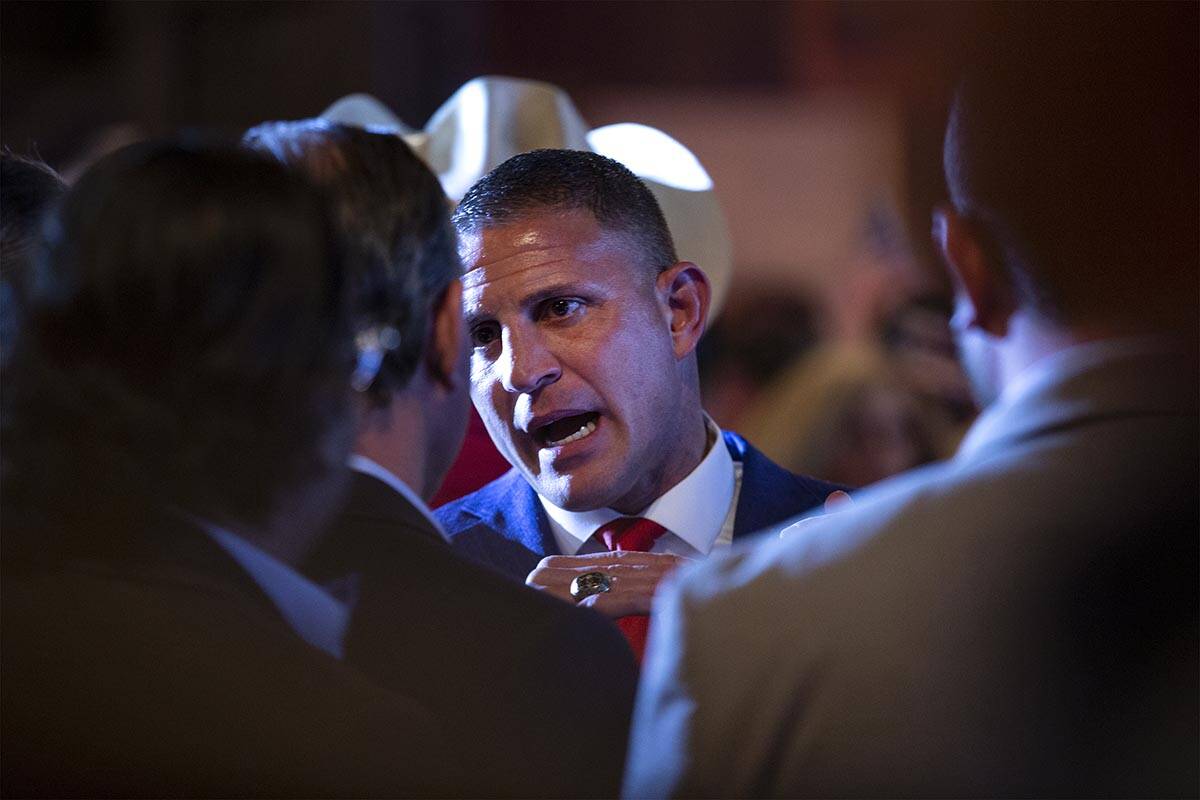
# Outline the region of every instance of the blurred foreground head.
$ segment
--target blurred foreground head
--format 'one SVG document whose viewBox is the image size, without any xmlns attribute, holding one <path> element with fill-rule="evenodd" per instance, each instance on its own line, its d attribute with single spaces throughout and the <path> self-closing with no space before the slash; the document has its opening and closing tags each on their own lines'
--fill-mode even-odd
<svg viewBox="0 0 1200 800">
<path fill-rule="evenodd" d="M 35 245 L 43 216 L 66 190 L 66 185 L 56 172 L 43 162 L 0 151 L 0 208 L 4 209 L 0 222 L 0 364 L 4 363 L 15 345 L 15 339 L 19 330 L 20 300 L 27 279 L 28 260 Z"/>
<path fill-rule="evenodd" d="M 260 156 L 230 148 L 160 143 L 131 146 L 105 158 L 81 178 L 46 225 L 43 250 L 34 261 L 19 348 L 5 377 L 3 485 L 6 565 L 25 559 L 118 551 L 135 543 L 132 533 L 162 510 L 199 516 L 261 541 L 290 526 L 281 522 L 283 509 L 312 516 L 323 488 L 337 483 L 349 442 L 348 386 L 354 363 L 352 328 L 344 300 L 340 254 L 323 199 L 307 183 Z M 287 550 L 280 542 L 263 541 L 269 550 Z"/>
<path fill-rule="evenodd" d="M 356 384 L 370 400 L 357 449 L 383 465 L 397 458 L 425 465 L 419 491 L 430 495 L 441 482 L 461 444 L 468 420 L 467 357 L 461 307 L 460 265 L 449 202 L 437 177 L 399 136 L 315 120 L 263 123 L 245 134 L 244 145 L 271 155 L 327 191 L 348 256 L 347 271 L 357 313 L 375 326 L 367 331 L 379 359 L 376 373 L 356 375 Z M 432 443 L 420 463 L 415 460 L 414 436 L 400 438 L 406 426 L 418 423 L 423 427 L 422 440 Z M 409 403 L 393 402 L 403 396 Z"/>
<path fill-rule="evenodd" d="M 944 164 L 953 207 L 936 212 L 933 232 L 955 283 L 956 301 L 952 324 L 966 370 L 981 404 L 992 402 L 1026 365 L 1051 352 L 1083 342 L 1147 335 L 1170 338 L 1193 350 L 1200 330 L 1196 297 L 1200 210 L 1198 202 L 1197 43 L 1198 6 L 1192 4 L 1113 3 L 1109 4 L 1041 4 L 1013 7 L 1014 31 L 968 72 L 955 99 L 945 140 Z"/>
<path fill-rule="evenodd" d="M 967 74 L 956 97 L 945 140 L 944 163 L 954 209 L 981 245 L 985 259 L 1004 278 L 1008 295 L 994 302 L 1031 309 L 1045 319 L 1065 327 L 1109 333 L 1195 331 L 1198 229 L 1197 28 L 1196 4 L 1102 3 L 1098 4 L 1036 4 L 1017 13 L 1017 32 Z"/>
<path fill-rule="evenodd" d="M 347 262 L 348 276 L 356 289 L 357 302 L 367 314 L 396 329 L 399 343 L 387 352 L 371 392 L 384 402 L 390 393 L 403 390 L 415 371 L 428 337 L 432 303 L 461 273 L 454 230 L 450 223 L 450 206 L 437 178 L 398 136 L 315 120 L 272 122 L 253 127 L 244 137 L 245 144 L 297 170 L 329 193 L 338 225 L 354 258 Z"/>
</svg>

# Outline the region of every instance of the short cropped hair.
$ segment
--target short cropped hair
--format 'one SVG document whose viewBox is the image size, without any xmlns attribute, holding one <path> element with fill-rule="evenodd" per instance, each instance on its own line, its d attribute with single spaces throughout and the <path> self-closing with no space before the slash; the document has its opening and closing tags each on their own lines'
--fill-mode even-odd
<svg viewBox="0 0 1200 800">
<path fill-rule="evenodd" d="M 44 215 L 61 197 L 66 190 L 66 184 L 52 168 L 40 160 L 20 156 L 0 150 L 0 364 L 5 364 L 14 347 L 21 326 L 22 300 L 28 280 L 29 260 L 35 248 Z"/>
<path fill-rule="evenodd" d="M 36 560 L 121 551 L 150 518 L 168 508 L 211 520 L 263 525 L 278 511 L 282 500 L 341 469 L 353 438 L 348 384 L 356 361 L 336 231 L 320 191 L 269 160 L 236 147 L 165 142 L 129 146 L 98 162 L 73 187 L 47 222 L 44 250 L 34 261 L 24 328 L 5 379 L 1 481 L 5 520 L 5 554 Z"/>
<path fill-rule="evenodd" d="M 678 261 L 674 244 L 661 209 L 647 186 L 622 164 L 605 156 L 585 151 L 542 149 L 514 156 L 502 163 L 473 185 L 463 198 L 452 218 L 460 234 L 472 234 L 483 228 L 506 224 L 529 214 L 547 210 L 558 211 L 585 210 L 591 213 L 602 228 L 625 233 L 631 237 L 655 274 L 667 269 Z"/>
<path fill-rule="evenodd" d="M 348 262 L 360 312 L 379 323 L 394 328 L 400 336 L 398 344 L 386 352 L 378 374 L 370 386 L 371 396 L 382 405 L 388 402 L 392 393 L 403 390 L 416 370 L 426 346 L 433 304 L 449 284 L 462 274 L 455 233 L 449 221 L 450 205 L 436 176 L 398 136 L 313 119 L 300 121 L 263 123 L 247 132 L 243 141 L 249 147 L 268 154 L 301 173 L 328 192 L 348 252 L 356 256 Z"/>
<path fill-rule="evenodd" d="M 962 81 L 953 105 L 944 156 L 949 189 L 956 208 L 977 223 L 1020 299 L 1059 321 L 1077 322 L 1127 313 L 1144 315 L 1157 303 L 1168 302 L 1185 286 L 1194 304 L 1197 251 L 1197 21 L 1196 4 L 1112 3 L 1067 3 L 1024 6 L 1019 33 L 1001 39 L 995 53 L 973 65 Z"/>
</svg>

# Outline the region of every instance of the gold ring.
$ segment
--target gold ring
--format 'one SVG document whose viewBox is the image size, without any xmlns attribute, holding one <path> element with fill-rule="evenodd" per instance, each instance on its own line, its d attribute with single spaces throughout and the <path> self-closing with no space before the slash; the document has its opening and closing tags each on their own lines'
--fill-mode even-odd
<svg viewBox="0 0 1200 800">
<path fill-rule="evenodd" d="M 569 588 L 571 596 L 577 601 L 596 594 L 610 592 L 612 581 L 605 573 L 595 571 L 582 574 L 573 579 Z"/>
</svg>

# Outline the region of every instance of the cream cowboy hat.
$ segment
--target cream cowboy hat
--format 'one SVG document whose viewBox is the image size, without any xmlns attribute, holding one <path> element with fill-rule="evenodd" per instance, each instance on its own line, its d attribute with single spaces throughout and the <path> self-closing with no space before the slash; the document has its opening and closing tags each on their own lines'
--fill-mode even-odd
<svg viewBox="0 0 1200 800">
<path fill-rule="evenodd" d="M 551 84 L 523 79 L 490 76 L 472 79 L 457 90 L 432 116 L 422 131 L 410 128 L 379 100 L 366 94 L 353 94 L 336 101 L 320 117 L 333 122 L 395 133 L 403 137 L 439 177 L 448 196 L 457 203 L 473 183 L 513 155 L 543 147 L 594 151 L 623 163 L 645 183 L 657 199 L 673 237 L 679 257 L 702 266 L 713 286 L 709 320 L 716 316 L 732 276 L 732 249 L 728 226 L 712 188 L 712 180 L 694 155 L 684 146 L 658 129 L 634 123 L 619 123 L 590 130 L 565 91 Z"/>
</svg>

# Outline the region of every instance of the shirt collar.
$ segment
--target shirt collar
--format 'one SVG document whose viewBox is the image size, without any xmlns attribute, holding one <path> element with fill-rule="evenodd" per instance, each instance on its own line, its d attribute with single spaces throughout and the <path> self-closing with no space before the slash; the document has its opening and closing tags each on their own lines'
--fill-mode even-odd
<svg viewBox="0 0 1200 800">
<path fill-rule="evenodd" d="M 705 421 L 712 443 L 704 458 L 685 478 L 636 515 L 654 521 L 698 551 L 707 556 L 720 533 L 732 502 L 735 489 L 734 464 L 719 427 L 706 414 Z M 610 508 L 576 512 L 560 508 L 539 495 L 539 500 L 550 519 L 566 535 L 558 538 L 573 545 L 567 555 L 574 555 L 599 527 L 623 515 Z"/>
<path fill-rule="evenodd" d="M 424 501 L 406 484 L 384 467 L 368 457 L 352 452 L 347 461 L 347 465 L 353 470 L 376 478 L 400 494 L 423 515 L 443 539 L 448 539 L 445 531 Z"/>
<path fill-rule="evenodd" d="M 343 657 L 343 642 L 349 618 L 349 609 L 321 588 L 287 565 L 241 537 L 210 523 L 198 521 L 201 529 L 244 569 L 276 606 L 290 627 L 303 639 L 312 645 L 339 659 Z"/>
</svg>

